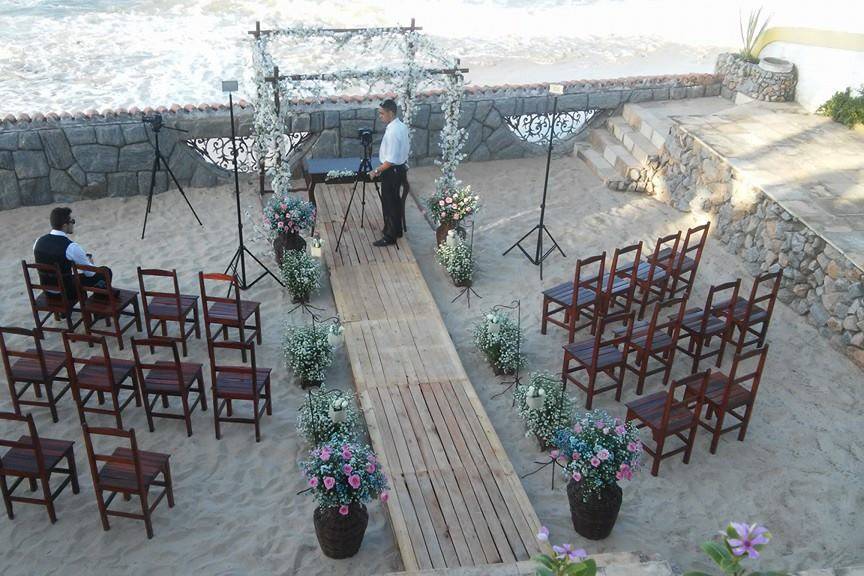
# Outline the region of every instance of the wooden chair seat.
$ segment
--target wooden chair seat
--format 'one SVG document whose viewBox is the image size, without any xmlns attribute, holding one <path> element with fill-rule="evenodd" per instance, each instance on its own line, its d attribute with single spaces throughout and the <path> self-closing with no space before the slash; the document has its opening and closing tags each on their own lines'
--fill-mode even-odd
<svg viewBox="0 0 864 576">
<path fill-rule="evenodd" d="M 177 308 L 175 300 L 169 297 L 155 297 L 145 304 L 148 314 L 154 319 L 165 319 L 178 320 L 185 317 L 197 306 L 198 296 L 190 295 L 180 295 L 180 315 L 177 314 Z"/>
<path fill-rule="evenodd" d="M 567 345 L 563 348 L 574 358 L 586 365 L 591 365 L 594 343 L 594 339 L 590 339 Z M 623 356 L 621 351 L 617 347 L 609 345 L 605 345 L 600 347 L 597 360 L 597 364 L 594 368 L 602 370 L 611 366 L 620 364 L 623 360 Z"/>
<path fill-rule="evenodd" d="M 253 315 L 260 305 L 259 302 L 240 300 L 240 314 L 241 318 L 237 318 L 237 308 L 231 303 L 216 302 L 208 308 L 208 313 L 210 321 L 215 323 L 228 322 L 238 322 L 245 321 Z"/>
<path fill-rule="evenodd" d="M 111 315 L 124 309 L 137 300 L 138 292 L 136 291 L 121 289 L 115 289 L 115 303 L 113 308 L 109 299 L 100 295 L 95 295 L 88 298 L 84 305 L 91 314 L 102 315 Z"/>
<path fill-rule="evenodd" d="M 11 365 L 11 369 L 13 378 L 18 381 L 36 381 L 41 382 L 43 378 L 40 362 L 34 358 L 21 358 Z M 66 361 L 66 357 L 64 352 L 52 351 L 46 351 L 42 351 L 48 376 L 53 378 L 65 367 Z M 25 352 L 36 354 L 37 350 L 33 349 L 29 349 Z"/>
<path fill-rule="evenodd" d="M 107 391 L 112 390 L 108 375 L 108 370 L 104 364 L 86 364 L 77 374 L 78 386 L 83 389 L 87 389 Z M 113 372 L 114 381 L 118 383 L 124 380 L 133 373 L 135 365 L 133 361 L 121 359 L 112 358 L 110 364 L 111 371 Z"/>
<path fill-rule="evenodd" d="M 682 323 L 681 328 L 689 333 L 698 333 L 704 336 L 719 334 L 723 332 L 726 326 L 725 321 L 715 316 L 710 316 L 703 331 L 702 323 L 705 312 L 702 308 L 694 308 L 686 311 Z"/>
<path fill-rule="evenodd" d="M 251 374 L 226 372 L 222 372 L 217 375 L 214 385 L 215 391 L 219 398 L 242 399 L 252 399 L 254 395 Z M 256 368 L 255 375 L 255 379 L 259 392 L 263 390 L 270 377 L 271 369 L 267 368 Z"/>
<path fill-rule="evenodd" d="M 99 485 L 104 489 L 123 492 L 136 491 L 138 486 L 135 468 L 132 461 L 134 457 L 132 450 L 124 447 L 118 447 L 113 451 L 112 456 L 118 458 L 122 458 L 125 462 L 107 462 L 99 472 Z M 139 450 L 138 453 L 141 471 L 145 487 L 149 487 L 160 473 L 164 470 L 168 463 L 170 455 Z"/>
<path fill-rule="evenodd" d="M 696 265 L 696 260 L 679 252 L 674 258 L 674 265 L 677 270 L 681 272 L 685 272 L 693 269 Z M 656 259 L 659 262 L 669 259 L 671 248 L 668 248 L 661 250 Z M 654 257 L 649 255 L 648 259 L 649 263 L 654 263 Z"/>
<path fill-rule="evenodd" d="M 62 295 L 58 293 L 51 293 L 42 291 L 36 298 L 35 303 L 37 308 L 44 311 L 59 312 L 63 311 L 63 312 L 67 311 L 64 307 L 64 299 Z"/>
<path fill-rule="evenodd" d="M 673 345 L 673 338 L 664 330 L 655 330 L 653 336 L 649 351 L 648 352 L 655 352 L 665 350 L 669 348 Z M 631 347 L 638 349 L 646 349 L 649 334 L 646 332 L 638 335 L 634 335 L 631 339 Z"/>
<path fill-rule="evenodd" d="M 39 472 L 37 461 L 33 456 L 33 449 L 11 448 L 2 458 L 3 470 L 8 474 L 34 478 Z M 72 449 L 74 442 L 44 438 L 37 438 L 43 454 L 45 469 L 53 469 Z M 25 444 L 32 444 L 31 436 L 22 435 L 17 442 Z"/>
<path fill-rule="evenodd" d="M 661 429 L 665 405 L 667 400 L 668 392 L 661 391 L 627 403 L 627 408 L 637 415 L 640 420 L 653 430 Z M 666 430 L 668 434 L 673 434 L 690 428 L 697 416 L 683 404 L 675 404 L 670 407 L 668 426 Z M 694 384 L 698 392 L 698 382 Z"/>
<path fill-rule="evenodd" d="M 573 303 L 573 282 L 566 282 L 552 288 L 543 292 L 543 296 L 555 303 L 564 306 L 571 306 Z M 581 306 L 593 303 L 596 299 L 596 292 L 584 288 L 580 288 L 577 295 L 576 305 Z"/>
<path fill-rule="evenodd" d="M 745 320 L 748 302 L 747 298 L 738 297 L 732 307 L 733 321 L 740 322 Z M 750 317 L 750 323 L 756 323 L 764 321 L 768 315 L 767 311 L 757 305 L 753 305 Z M 729 308 L 729 302 L 719 305 L 722 308 Z"/>
<path fill-rule="evenodd" d="M 715 371 L 710 375 L 705 394 L 705 401 L 714 406 L 719 406 L 722 404 L 724 392 L 729 380 L 726 375 L 720 372 Z M 738 384 L 733 383 L 730 388 L 727 408 L 732 409 L 747 405 L 751 402 L 752 396 L 748 389 Z M 692 392 L 690 387 L 688 387 L 688 393 Z"/>
<path fill-rule="evenodd" d="M 649 262 L 642 262 L 637 269 L 637 280 L 643 282 L 647 282 L 650 276 L 653 282 L 662 282 L 669 276 L 668 272 L 660 266 Z M 652 273 L 652 268 L 653 270 L 653 276 Z"/>
<path fill-rule="evenodd" d="M 177 381 L 177 375 L 172 362 L 164 361 L 160 361 L 155 363 L 161 366 L 165 366 L 166 370 L 150 370 L 144 378 L 144 386 L 149 392 L 176 391 L 181 387 Z M 180 363 L 183 380 L 182 387 L 189 387 L 195 379 L 203 373 L 203 365 L 194 363 Z"/>
</svg>

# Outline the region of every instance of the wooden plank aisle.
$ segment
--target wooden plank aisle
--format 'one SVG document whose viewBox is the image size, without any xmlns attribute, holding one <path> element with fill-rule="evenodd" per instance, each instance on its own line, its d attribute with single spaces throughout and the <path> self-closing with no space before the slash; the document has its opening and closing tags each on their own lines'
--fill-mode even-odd
<svg viewBox="0 0 864 576">
<path fill-rule="evenodd" d="M 390 477 L 391 495 L 386 507 L 406 572 L 488 564 L 509 564 L 526 561 L 542 550 L 536 538 L 540 522 L 466 373 L 408 243 L 402 240 L 397 247 L 375 248 L 370 245 L 382 228 L 380 204 L 376 193 L 367 193 L 364 224 L 361 229 L 361 206 L 358 192 L 349 212 L 339 252 L 334 250 L 351 193 L 351 186 L 323 186 L 318 188 L 318 230 L 325 242 L 325 256 L 338 313 L 345 327 L 345 342 L 354 381 L 372 443 Z"/>
</svg>

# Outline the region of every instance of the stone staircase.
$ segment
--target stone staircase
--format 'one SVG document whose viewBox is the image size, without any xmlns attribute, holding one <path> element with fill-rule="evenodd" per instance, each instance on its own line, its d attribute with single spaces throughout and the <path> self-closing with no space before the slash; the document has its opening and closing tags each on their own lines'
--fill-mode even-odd
<svg viewBox="0 0 864 576">
<path fill-rule="evenodd" d="M 659 158 L 665 148 L 672 121 L 665 117 L 655 115 L 646 107 L 629 103 L 624 105 L 622 115 L 610 117 L 606 122 L 605 127 L 590 129 L 587 141 L 576 145 L 575 153 L 601 180 L 611 190 L 646 192 L 646 183 L 650 182 L 652 173 L 659 168 Z"/>
</svg>

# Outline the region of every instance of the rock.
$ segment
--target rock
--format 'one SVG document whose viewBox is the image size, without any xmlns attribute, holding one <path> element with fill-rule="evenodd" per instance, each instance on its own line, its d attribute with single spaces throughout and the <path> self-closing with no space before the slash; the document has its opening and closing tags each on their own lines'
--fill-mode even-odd
<svg viewBox="0 0 864 576">
<path fill-rule="evenodd" d="M 56 168 L 65 170 L 75 163 L 75 159 L 72 152 L 63 130 L 59 129 L 45 130 L 40 132 L 41 139 L 48 162 L 52 168 Z"/>
<path fill-rule="evenodd" d="M 150 190 L 151 181 L 152 175 L 152 171 L 143 171 L 137 173 L 138 181 L 138 195 L 148 195 Z M 154 188 L 154 194 L 158 194 L 164 192 L 168 189 L 168 172 L 159 170 L 156 173 Z"/>
<path fill-rule="evenodd" d="M 12 209 L 21 206 L 21 200 L 18 181 L 14 172 L 9 170 L 0 170 L 0 210 Z"/>
<path fill-rule="evenodd" d="M 123 134 L 123 138 L 126 144 L 131 144 L 143 142 L 148 142 L 148 137 L 147 132 L 143 123 L 132 123 L 128 124 L 122 124 L 121 129 Z"/>
<path fill-rule="evenodd" d="M 67 171 L 69 175 L 77 184 L 81 186 L 85 186 L 87 182 L 86 178 L 86 174 L 79 165 L 73 164 Z"/>
<path fill-rule="evenodd" d="M 292 132 L 308 132 L 310 128 L 311 119 L 309 114 L 301 114 L 292 118 L 291 127 Z M 374 120 L 375 118 L 373 115 L 369 120 Z M 358 118 L 362 118 L 362 117 L 358 112 Z M 359 111 L 364 113 L 364 110 Z"/>
<path fill-rule="evenodd" d="M 177 147 L 176 152 L 169 157 L 169 165 L 174 175 L 182 185 L 188 185 L 194 173 L 197 161 L 192 152 L 186 147 Z"/>
<path fill-rule="evenodd" d="M 23 150 L 42 150 L 42 144 L 38 132 L 31 130 L 19 132 L 18 145 L 18 149 Z"/>
<path fill-rule="evenodd" d="M 18 134 L 14 132 L 0 132 L 0 150 L 4 150 L 11 151 L 18 149 Z"/>
<path fill-rule="evenodd" d="M 579 111 L 588 109 L 588 94 L 566 94 L 558 98 L 558 107 L 560 111 Z"/>
<path fill-rule="evenodd" d="M 120 125 L 109 125 L 105 126 L 95 126 L 96 136 L 96 140 L 98 144 L 117 146 L 122 146 L 124 142 L 122 131 Z"/>
<path fill-rule="evenodd" d="M 127 145 L 121 148 L 119 152 L 118 170 L 123 171 L 135 171 L 152 169 L 155 155 L 155 149 L 150 143 L 146 142 Z"/>
<path fill-rule="evenodd" d="M 74 181 L 65 171 L 52 168 L 50 173 L 49 180 L 51 190 L 55 201 L 64 202 L 68 202 L 76 200 L 80 197 L 81 190 L 81 186 Z"/>
<path fill-rule="evenodd" d="M 831 260 L 825 268 L 825 271 L 827 275 L 834 279 L 836 279 L 842 276 L 843 272 L 842 268 L 835 262 L 837 261 Z"/>
<path fill-rule="evenodd" d="M 830 331 L 838 333 L 842 331 L 842 322 L 838 319 L 834 317 L 831 317 L 827 320 L 826 325 Z"/>
<path fill-rule="evenodd" d="M 194 188 L 206 188 L 214 186 L 218 183 L 218 179 L 208 166 L 200 165 L 196 168 L 191 180 L 190 186 Z"/>
<path fill-rule="evenodd" d="M 48 177 L 49 173 L 49 167 L 45 155 L 42 151 L 22 150 L 12 152 L 16 175 L 19 179 L 26 178 Z"/>
<path fill-rule="evenodd" d="M 428 133 L 427 129 L 417 128 L 414 133 L 411 140 L 411 145 L 412 153 L 415 158 L 422 158 L 428 156 Z M 463 147 L 463 152 L 467 152 L 466 151 Z"/>
<path fill-rule="evenodd" d="M 670 90 L 670 99 L 674 100 L 678 99 L 682 99 L 687 97 L 687 87 L 672 87 Z"/>
<path fill-rule="evenodd" d="M 107 175 L 107 191 L 109 196 L 114 197 L 124 197 L 133 196 L 138 194 L 138 178 L 136 173 L 130 172 L 119 172 L 115 173 L 111 173 Z"/>
<path fill-rule="evenodd" d="M 851 337 L 850 344 L 851 345 L 858 348 L 864 348 L 864 332 L 860 332 Z"/>
<path fill-rule="evenodd" d="M 488 114 L 484 122 L 484 125 L 492 129 L 496 129 L 504 123 L 504 118 L 506 115 L 494 109 L 490 114 Z"/>
<path fill-rule="evenodd" d="M 96 144 L 96 138 L 95 129 L 91 126 L 78 126 L 76 127 L 69 127 L 63 129 L 69 143 L 69 144 L 73 146 L 87 144 Z"/>
<path fill-rule="evenodd" d="M 340 118 L 341 121 L 348 120 L 356 118 L 356 111 L 352 109 L 347 110 L 343 110 L 339 112 Z"/>
<path fill-rule="evenodd" d="M 810 307 L 809 312 L 811 323 L 818 327 L 825 325 L 829 318 L 829 315 L 826 309 L 819 303 L 815 303 Z"/>
<path fill-rule="evenodd" d="M 444 125 L 444 118 L 443 113 L 439 112 L 431 113 L 428 123 L 428 130 L 439 130 L 443 129 Z"/>
<path fill-rule="evenodd" d="M 50 186 L 49 177 L 44 177 L 23 180 L 19 180 L 19 185 L 22 205 L 43 205 L 52 203 L 53 199 Z"/>
<path fill-rule="evenodd" d="M 113 172 L 117 169 L 118 153 L 118 149 L 112 146 L 94 144 L 86 145 L 72 145 L 72 152 L 80 166 L 87 172 Z"/>
<path fill-rule="evenodd" d="M 309 131 L 316 133 L 322 132 L 323 126 L 323 112 L 319 111 L 310 113 L 310 124 Z"/>
<path fill-rule="evenodd" d="M 480 144 L 475 150 L 468 158 L 471 161 L 485 161 L 490 159 L 491 157 L 489 150 L 485 144 Z"/>
<path fill-rule="evenodd" d="M 506 99 L 495 100 L 494 106 L 497 110 L 500 116 L 500 117 L 504 117 L 513 116 L 516 114 L 516 98 L 506 98 Z"/>
<path fill-rule="evenodd" d="M 514 137 L 506 125 L 501 125 L 487 138 L 485 143 L 491 153 L 497 157 L 497 152 L 498 152 L 511 145 L 514 141 Z"/>
<path fill-rule="evenodd" d="M 356 118 L 363 120 L 375 120 L 377 117 L 377 108 L 364 108 L 357 110 Z"/>
<path fill-rule="evenodd" d="M 860 282 L 855 282 L 849 285 L 847 292 L 847 296 L 851 299 L 856 299 L 861 298 L 864 294 L 864 285 Z"/>
<path fill-rule="evenodd" d="M 339 124 L 339 120 L 340 116 L 338 111 L 332 110 L 324 110 L 324 130 L 328 130 L 330 129 L 337 128 Z"/>
<path fill-rule="evenodd" d="M 14 165 L 12 153 L 11 151 L 0 151 L 0 170 L 14 170 Z"/>
<path fill-rule="evenodd" d="M 857 331 L 857 318 L 854 314 L 846 317 L 843 321 L 842 325 L 844 330 L 851 331 Z"/>
<path fill-rule="evenodd" d="M 588 109 L 615 109 L 621 104 L 621 96 L 619 92 L 592 92 L 588 94 Z"/>
<path fill-rule="evenodd" d="M 313 145 L 310 149 L 309 156 L 313 158 L 318 157 L 338 157 L 338 136 L 335 130 L 327 129 L 319 134 L 319 136 Z"/>
</svg>

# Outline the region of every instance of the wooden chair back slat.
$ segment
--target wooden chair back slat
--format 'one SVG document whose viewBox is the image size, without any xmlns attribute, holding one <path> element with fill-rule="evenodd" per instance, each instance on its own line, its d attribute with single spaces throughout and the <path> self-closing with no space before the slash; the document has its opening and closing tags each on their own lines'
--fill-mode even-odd
<svg viewBox="0 0 864 576">
<path fill-rule="evenodd" d="M 111 309 L 115 309 L 117 305 L 115 293 L 111 285 L 111 278 L 107 268 L 73 263 L 72 269 L 74 281 L 78 296 L 78 300 L 83 311 L 88 304 L 88 300 L 92 297 L 99 297 L 103 302 L 107 301 Z M 100 277 L 105 282 L 105 288 L 91 285 L 86 285 L 81 282 L 81 276 L 84 276 L 86 272 L 91 272 Z"/>
<path fill-rule="evenodd" d="M 7 327 L 0 327 L 0 350 L 7 379 L 10 384 L 14 380 L 10 358 L 16 358 L 37 360 L 39 365 L 42 376 L 42 382 L 47 382 L 49 377 L 41 342 L 38 331 L 22 328 L 5 326 Z M 7 336 L 18 336 L 24 338 L 28 341 L 28 345 L 22 348 L 11 348 L 7 342 Z M 27 348 L 33 348 L 36 352 L 28 352 Z M 32 341 L 32 346 L 29 345 Z"/>
<path fill-rule="evenodd" d="M 67 360 L 67 369 L 75 398 L 79 401 L 79 385 L 76 366 L 99 365 L 106 367 L 106 376 L 112 389 L 117 387 L 111 365 L 111 358 L 105 337 L 100 336 L 63 332 L 63 339 Z M 79 356 L 72 350 L 76 348 L 83 348 L 83 344 L 88 344 L 88 349 L 92 346 L 98 346 L 102 354 L 92 354 L 88 356 Z"/>
<path fill-rule="evenodd" d="M 748 322 L 752 315 L 754 308 L 758 306 L 763 302 L 768 302 L 764 309 L 770 319 L 774 307 L 782 278 L 782 271 L 764 273 L 757 277 L 752 287 L 744 318 L 745 322 Z"/>
<path fill-rule="evenodd" d="M 603 292 L 603 280 L 605 268 L 606 251 L 601 254 L 587 258 L 577 260 L 574 276 L 574 287 L 571 307 L 576 305 L 578 296 L 580 289 L 593 292 L 598 302 Z"/>
<path fill-rule="evenodd" d="M 145 380 L 144 370 L 174 371 L 178 390 L 182 390 L 184 386 L 183 372 L 179 353 L 176 341 L 156 337 L 144 339 L 132 338 L 133 353 L 138 380 L 142 385 Z M 163 358 L 170 351 L 170 360 L 163 359 L 144 362 L 141 358 L 146 358 L 146 349 L 154 350 L 151 356 L 162 354 Z"/>
<path fill-rule="evenodd" d="M 695 405 L 692 412 L 698 417 L 701 412 L 704 401 L 705 394 L 711 370 L 705 370 L 705 371 L 687 376 L 674 381 L 670 384 L 665 403 L 661 424 L 661 429 L 665 432 L 668 428 L 671 413 L 674 408 L 681 406 L 686 408 L 688 404 L 692 404 L 692 400 L 686 396 L 679 401 L 675 396 L 679 389 L 687 390 L 691 383 L 699 382 L 698 394 L 695 400 Z"/>
<path fill-rule="evenodd" d="M 209 304 L 214 303 L 232 304 L 235 309 L 235 317 L 239 320 L 235 321 L 221 319 L 219 323 L 230 326 L 239 326 L 243 324 L 241 309 L 240 289 L 236 276 L 217 273 L 209 273 L 199 272 L 199 282 L 204 318 L 205 327 L 208 340 L 212 340 L 210 330 L 211 319 L 209 311 Z M 227 293 L 227 297 L 216 296 L 207 293 L 207 282 L 216 283 L 228 283 Z"/>
<path fill-rule="evenodd" d="M 114 428 L 98 427 L 90 427 L 82 421 L 82 427 L 93 481 L 97 491 L 102 489 L 97 462 L 130 464 L 134 467 L 139 495 L 144 493 L 145 487 L 134 427 L 126 431 Z M 128 459 L 111 454 L 97 452 L 94 447 L 93 436 L 104 436 L 124 438 L 128 439 L 129 447 L 132 457 Z"/>
<path fill-rule="evenodd" d="M 676 233 L 658 238 L 657 242 L 655 246 L 652 258 L 648 261 L 652 263 L 649 269 L 647 284 L 652 284 L 657 271 L 661 269 L 672 270 L 674 261 L 677 255 L 681 239 L 682 231 L 677 231 Z"/>
<path fill-rule="evenodd" d="M 688 229 L 681 253 L 682 257 L 679 260 L 678 265 L 682 261 L 684 255 L 688 256 L 698 263 L 705 245 L 710 227 L 710 222 L 706 222 L 705 224 Z"/>
<path fill-rule="evenodd" d="M 53 264 L 28 263 L 22 259 L 22 268 L 29 294 L 31 295 L 31 301 L 35 304 L 35 290 L 56 292 L 58 296 L 62 293 L 65 300 L 65 292 L 62 278 L 62 274 L 58 266 Z M 34 283 L 31 274 L 34 270 L 37 274 L 38 281 Z"/>
<path fill-rule="evenodd" d="M 682 297 L 665 300 L 657 304 L 654 309 L 647 328 L 647 338 L 645 346 L 647 350 L 653 350 L 653 342 L 655 337 L 658 332 L 666 332 L 670 338 L 669 348 L 674 351 L 677 342 L 682 321 L 686 311 L 687 299 Z"/>
<path fill-rule="evenodd" d="M 148 323 L 150 322 L 149 306 L 147 304 L 147 297 L 153 297 L 169 298 L 173 301 L 175 308 L 177 317 L 181 317 L 181 295 L 176 270 L 148 269 L 143 269 L 138 266 L 137 273 L 139 282 L 140 292 L 143 300 L 145 316 Z M 170 292 L 147 290 L 145 284 L 145 276 L 165 278 L 171 278 L 173 291 Z"/>
<path fill-rule="evenodd" d="M 19 415 L 12 412 L 0 412 L 0 420 L 4 420 L 21 424 L 26 424 L 27 430 L 27 435 L 30 439 L 29 443 L 14 441 L 3 439 L 3 445 L 7 446 L 28 452 L 32 452 L 32 458 L 36 462 L 38 475 L 43 478 L 46 476 L 46 469 L 43 452 L 36 427 L 31 414 Z M 0 472 L 4 472 L 4 466 L 0 458 Z"/>
<path fill-rule="evenodd" d="M 725 407 L 728 402 L 728 398 L 731 391 L 731 385 L 736 384 L 740 385 L 748 381 L 752 381 L 750 388 L 751 399 L 755 399 L 761 379 L 770 344 L 766 345 L 760 348 L 755 348 L 746 352 L 735 355 L 728 379 L 729 383 L 724 392 L 723 401 L 721 405 Z M 753 360 L 756 366 L 751 369 L 746 368 Z M 744 374 L 741 374 L 742 369 L 747 370 Z"/>
</svg>

